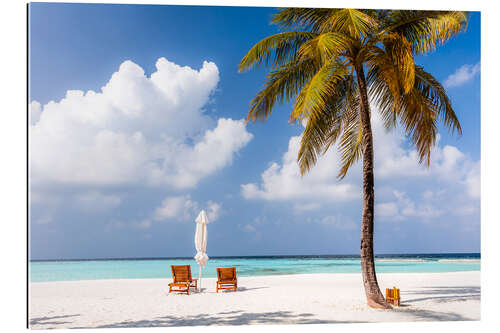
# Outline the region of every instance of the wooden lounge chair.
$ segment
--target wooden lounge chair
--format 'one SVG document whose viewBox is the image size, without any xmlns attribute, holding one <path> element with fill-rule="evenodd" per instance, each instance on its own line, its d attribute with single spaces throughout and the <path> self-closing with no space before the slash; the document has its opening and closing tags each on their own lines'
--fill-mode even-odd
<svg viewBox="0 0 500 333">
<path fill-rule="evenodd" d="M 232 267 L 228 268 L 217 268 L 217 276 L 218 278 L 216 288 L 216 293 L 220 290 L 227 289 L 231 289 L 235 291 L 237 290 L 237 284 L 236 269 L 235 267 Z"/>
<path fill-rule="evenodd" d="M 393 289 L 386 288 L 386 301 L 391 304 L 398 306 L 400 306 L 400 291 L 398 288 L 394 287 L 393 288 Z"/>
<path fill-rule="evenodd" d="M 192 278 L 191 273 L 190 265 L 171 265 L 172 274 L 173 282 L 169 284 L 169 292 L 185 292 L 189 295 L 189 288 L 192 287 L 197 288 L 197 278 Z"/>
</svg>

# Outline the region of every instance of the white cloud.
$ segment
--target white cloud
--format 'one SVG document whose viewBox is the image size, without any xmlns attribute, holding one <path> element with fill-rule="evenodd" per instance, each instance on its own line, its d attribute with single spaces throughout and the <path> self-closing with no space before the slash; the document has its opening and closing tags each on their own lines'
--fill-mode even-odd
<svg viewBox="0 0 500 333">
<path fill-rule="evenodd" d="M 481 191 L 480 174 L 480 163 L 478 160 L 473 166 L 471 170 L 467 173 L 466 177 L 465 182 L 467 186 L 468 193 L 471 198 L 478 199 L 480 198 Z"/>
<path fill-rule="evenodd" d="M 426 218 L 430 218 L 437 217 L 443 214 L 443 211 L 434 207 L 431 203 L 425 203 L 419 206 L 416 205 L 414 201 L 413 201 L 407 197 L 406 193 L 395 190 L 394 194 L 397 200 L 398 210 L 402 216 L 408 217 L 412 216 Z"/>
<path fill-rule="evenodd" d="M 414 147 L 408 148 L 405 136 L 400 129 L 390 132 L 386 131 L 376 109 L 373 109 L 372 124 L 374 133 L 375 157 L 375 179 L 380 191 L 376 191 L 376 216 L 386 220 L 391 219 L 400 220 L 412 217 L 426 220 L 438 217 L 446 212 L 456 214 L 452 207 L 468 205 L 462 214 L 469 214 L 479 205 L 480 185 L 480 161 L 475 161 L 452 145 L 440 145 L 439 140 L 431 155 L 431 164 L 429 168 L 418 162 L 418 155 Z M 301 137 L 295 136 L 289 140 L 288 150 L 283 156 L 281 164 L 274 161 L 261 175 L 261 182 L 241 185 L 242 196 L 247 199 L 256 199 L 272 201 L 289 201 L 293 203 L 294 212 L 298 214 L 314 210 L 330 215 L 325 209 L 331 210 L 335 204 L 343 205 L 361 200 L 362 175 L 359 161 L 349 172 L 343 181 L 336 180 L 339 162 L 339 155 L 334 147 L 318 159 L 317 165 L 312 168 L 309 174 L 301 178 L 296 159 Z M 323 223 L 334 223 L 335 219 L 331 217 Z M 411 198 L 400 189 L 411 193 Z"/>
<path fill-rule="evenodd" d="M 186 195 L 165 197 L 160 206 L 156 208 L 153 215 L 153 219 L 159 221 L 171 220 L 182 221 L 194 220 L 201 209 L 206 209 L 210 223 L 216 221 L 220 216 L 222 205 L 218 203 L 208 200 L 205 205 L 201 205 L 196 201 L 191 199 L 190 195 L 186 193 Z"/>
<path fill-rule="evenodd" d="M 449 75 L 447 79 L 444 82 L 444 86 L 448 88 L 454 87 L 462 85 L 468 81 L 470 81 L 475 75 L 479 73 L 481 68 L 480 63 L 474 65 L 466 64 L 457 69 L 453 74 Z"/>
<path fill-rule="evenodd" d="M 281 164 L 274 162 L 261 174 L 262 183 L 258 184 L 253 183 L 241 185 L 242 195 L 247 199 L 282 200 L 297 200 L 302 199 L 307 201 L 298 202 L 295 207 L 297 211 L 317 208 L 312 206 L 312 202 L 339 201 L 347 201 L 358 200 L 360 196 L 362 175 L 360 169 L 361 160 L 352 167 L 345 179 L 340 181 L 336 178 L 339 168 L 339 155 L 334 146 L 327 153 L 319 158 L 317 163 L 306 176 L 301 177 L 296 158 L 300 144 L 300 136 L 293 136 L 289 141 L 288 151 L 283 155 Z M 470 187 L 470 192 L 474 194 L 474 187 L 479 177 L 479 161 L 475 162 L 455 147 L 448 145 L 441 147 L 438 142 L 432 152 L 430 169 L 419 163 L 417 151 L 413 148 L 405 148 L 405 137 L 400 130 L 386 131 L 378 113 L 374 108 L 372 115 L 372 126 L 374 134 L 375 156 L 375 174 L 376 180 L 388 181 L 413 179 L 417 178 L 426 179 L 435 177 L 443 181 L 454 182 L 465 182 L 467 177 Z M 469 170 L 478 170 L 474 174 Z"/>
<path fill-rule="evenodd" d="M 398 212 L 398 208 L 397 203 L 393 202 L 385 202 L 387 203 L 382 203 L 378 204 L 375 206 L 375 210 L 379 216 L 386 217 L 390 217 L 397 216 Z"/>
<path fill-rule="evenodd" d="M 359 198 L 359 192 L 355 186 L 347 181 L 342 182 L 338 182 L 336 178 L 339 162 L 337 152 L 332 149 L 319 159 L 317 165 L 307 174 L 301 177 L 299 168 L 297 164 L 296 159 L 300 144 L 300 136 L 293 136 L 289 142 L 288 151 L 284 154 L 281 165 L 275 162 L 261 174 L 262 182 L 260 185 L 252 183 L 241 185 L 242 195 L 247 199 L 281 200 L 283 201 L 304 199 L 311 200 L 318 199 L 316 200 L 344 201 Z"/>
<path fill-rule="evenodd" d="M 32 125 L 36 124 L 39 121 L 42 110 L 42 107 L 40 103 L 36 101 L 33 101 L 29 106 L 29 123 Z"/>
<path fill-rule="evenodd" d="M 212 201 L 208 201 L 206 207 L 207 205 L 207 215 L 209 222 L 212 222 L 218 219 L 220 215 L 221 211 L 221 204 Z"/>
<path fill-rule="evenodd" d="M 380 220 L 385 221 L 401 221 L 411 217 L 416 217 L 424 221 L 439 217 L 446 213 L 447 207 L 443 207 L 440 201 L 436 201 L 436 195 L 430 191 L 425 191 L 423 196 L 424 200 L 416 203 L 414 200 L 410 199 L 406 193 L 394 189 L 393 194 L 396 200 L 395 201 L 379 203 L 375 206 L 376 217 L 380 217 Z"/>
<path fill-rule="evenodd" d="M 176 218 L 188 219 L 198 207 L 197 202 L 191 200 L 190 195 L 185 195 L 181 196 L 174 196 L 165 198 L 162 202 L 160 207 L 156 208 L 154 215 L 155 220 L 166 220 Z"/>
<path fill-rule="evenodd" d="M 68 91 L 65 97 L 57 103 L 52 101 L 41 107 L 37 101 L 31 102 L 30 151 L 31 180 L 33 184 L 44 183 L 82 184 L 87 185 L 131 184 L 168 185 L 174 188 L 189 188 L 195 186 L 200 179 L 230 164 L 234 154 L 247 144 L 252 138 L 243 121 L 221 118 L 215 121 L 204 113 L 203 108 L 207 103 L 219 80 L 219 72 L 215 63 L 205 62 L 200 70 L 179 66 L 161 57 L 156 64 L 156 71 L 147 78 L 142 68 L 130 61 L 125 61 L 100 92 Z"/>
<path fill-rule="evenodd" d="M 227 165 L 231 164 L 234 153 L 239 150 L 251 140 L 252 135 L 246 131 L 244 122 L 221 118 L 218 121 L 217 127 L 213 130 L 207 130 L 203 138 L 195 146 L 191 148 L 187 145 L 183 144 L 172 147 L 174 149 L 163 156 L 163 166 L 155 166 L 152 170 L 151 181 L 155 183 L 169 183 L 178 188 L 193 187 L 202 178 Z"/>
</svg>

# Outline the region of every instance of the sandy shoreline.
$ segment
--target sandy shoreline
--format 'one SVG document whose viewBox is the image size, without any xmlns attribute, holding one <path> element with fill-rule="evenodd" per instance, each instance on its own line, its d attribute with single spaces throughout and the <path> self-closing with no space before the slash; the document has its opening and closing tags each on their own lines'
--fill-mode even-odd
<svg viewBox="0 0 500 333">
<path fill-rule="evenodd" d="M 203 278 L 203 292 L 188 295 L 168 294 L 168 284 L 172 279 L 139 279 L 45 282 L 30 284 L 30 310 L 29 317 L 30 327 L 36 329 L 59 328 L 91 328 L 214 325 L 283 324 L 309 324 L 359 322 L 423 321 L 480 320 L 480 271 L 449 273 L 378 273 L 379 286 L 385 291 L 386 287 L 398 286 L 401 290 L 402 306 L 393 310 L 372 310 L 365 305 L 364 293 L 360 274 L 314 274 L 249 277 L 240 277 L 238 292 L 215 293 L 215 278 Z"/>
</svg>

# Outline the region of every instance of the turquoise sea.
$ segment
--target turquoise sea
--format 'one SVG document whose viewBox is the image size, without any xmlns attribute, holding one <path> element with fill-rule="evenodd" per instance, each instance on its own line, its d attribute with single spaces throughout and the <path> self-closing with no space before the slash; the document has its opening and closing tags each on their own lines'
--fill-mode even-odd
<svg viewBox="0 0 500 333">
<path fill-rule="evenodd" d="M 198 277 L 199 265 L 191 258 L 149 258 L 145 259 L 114 259 L 29 261 L 29 282 L 114 279 L 159 278 L 171 278 L 171 272 L 170 265 L 185 264 L 191 264 L 193 277 Z M 360 273 L 360 261 L 359 256 L 337 255 L 324 255 L 322 256 L 274 256 L 252 257 L 219 257 L 211 258 L 203 270 L 203 277 L 216 277 L 216 267 L 237 267 L 238 276 L 253 276 L 295 274 L 335 273 Z M 376 256 L 376 267 L 377 273 L 384 273 L 388 272 L 399 273 L 409 272 L 416 273 L 441 272 L 474 271 L 480 270 L 480 254 L 475 253 L 467 254 L 422 254 L 400 255 L 382 255 Z"/>
</svg>

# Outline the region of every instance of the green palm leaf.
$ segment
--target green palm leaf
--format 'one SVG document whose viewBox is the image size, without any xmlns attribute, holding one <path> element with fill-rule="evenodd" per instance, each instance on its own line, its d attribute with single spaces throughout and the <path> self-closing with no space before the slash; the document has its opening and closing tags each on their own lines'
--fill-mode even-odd
<svg viewBox="0 0 500 333">
<path fill-rule="evenodd" d="M 271 24 L 277 24 L 281 28 L 286 30 L 290 28 L 307 30 L 312 32 L 319 33 L 321 28 L 329 17 L 341 9 L 317 8 L 283 8 L 272 17 Z"/>
<path fill-rule="evenodd" d="M 391 12 L 386 21 L 384 29 L 379 33 L 382 34 L 389 32 L 395 32 L 407 38 L 412 48 L 414 54 L 422 54 L 434 50 L 438 43 L 444 43 L 450 38 L 466 28 L 467 20 L 467 16 L 466 12 L 458 11 L 421 11 L 415 10 L 411 11 L 405 10 L 396 10 Z"/>
<path fill-rule="evenodd" d="M 276 102 L 281 103 L 290 101 L 313 76 L 315 72 L 319 67 L 314 59 L 306 59 L 285 65 L 279 67 L 275 70 L 268 74 L 264 89 L 258 92 L 256 96 L 251 102 L 251 106 L 248 114 L 247 121 L 266 120 L 270 114 Z"/>
<path fill-rule="evenodd" d="M 286 32 L 273 35 L 264 39 L 252 47 L 240 62 L 239 67 L 239 72 L 249 69 L 255 64 L 260 65 L 263 63 L 267 66 L 271 61 L 273 66 L 281 66 L 292 60 L 294 56 L 301 45 L 308 40 L 317 36 L 315 33 L 298 31 Z"/>
<path fill-rule="evenodd" d="M 345 65 L 334 58 L 323 65 L 311 79 L 303 88 L 297 96 L 291 116 L 292 121 L 315 118 L 321 113 L 323 108 L 325 107 L 330 96 L 334 95 L 335 91 L 335 84 L 346 76 L 348 72 Z"/>
<path fill-rule="evenodd" d="M 364 13 L 361 10 L 345 8 L 347 9 L 342 9 L 335 12 L 325 21 L 321 28 L 321 31 L 328 31 L 339 32 L 350 36 L 354 38 L 360 38 L 371 33 L 377 28 L 378 24 L 374 18 Z"/>
</svg>

